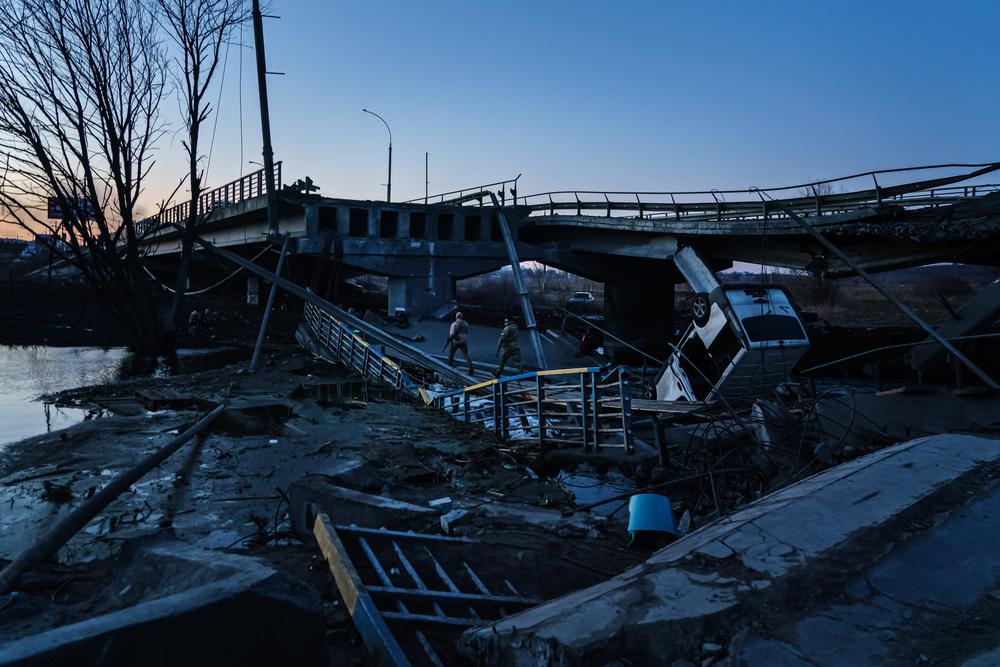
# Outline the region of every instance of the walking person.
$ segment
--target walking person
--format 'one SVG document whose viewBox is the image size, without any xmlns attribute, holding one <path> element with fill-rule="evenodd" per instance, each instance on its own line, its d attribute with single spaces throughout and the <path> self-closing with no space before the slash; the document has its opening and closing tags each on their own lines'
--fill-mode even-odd
<svg viewBox="0 0 1000 667">
<path fill-rule="evenodd" d="M 501 331 L 498 339 L 497 348 L 497 352 L 500 356 L 500 361 L 497 369 L 494 373 L 494 377 L 500 377 L 507 362 L 509 360 L 515 365 L 519 373 L 523 372 L 523 369 L 518 341 L 518 332 L 517 325 L 511 318 L 507 317 L 504 321 L 504 327 Z"/>
<path fill-rule="evenodd" d="M 456 351 L 461 350 L 465 357 L 468 364 L 468 374 L 472 375 L 474 371 L 468 349 L 468 341 L 469 325 L 464 319 L 462 312 L 457 312 L 454 321 L 450 327 L 449 336 L 446 342 L 450 344 L 448 362 L 449 366 L 453 365 L 455 355 Z"/>
</svg>

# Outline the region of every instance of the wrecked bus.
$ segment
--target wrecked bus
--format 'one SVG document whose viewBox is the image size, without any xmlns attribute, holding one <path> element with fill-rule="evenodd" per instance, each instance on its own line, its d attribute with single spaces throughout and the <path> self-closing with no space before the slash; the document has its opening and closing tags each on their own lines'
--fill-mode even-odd
<svg viewBox="0 0 1000 667">
<path fill-rule="evenodd" d="M 808 337 L 788 293 L 781 285 L 720 285 L 710 292 L 696 292 L 692 306 L 693 320 L 655 379 L 657 400 L 711 401 L 721 396 L 727 399 L 767 394 L 787 378 L 791 370 L 809 347 Z"/>
</svg>

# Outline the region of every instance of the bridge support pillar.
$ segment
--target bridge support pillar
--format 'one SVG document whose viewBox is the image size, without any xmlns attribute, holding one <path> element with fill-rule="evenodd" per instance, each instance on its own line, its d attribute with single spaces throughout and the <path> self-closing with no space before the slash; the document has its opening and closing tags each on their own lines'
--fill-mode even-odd
<svg viewBox="0 0 1000 667">
<path fill-rule="evenodd" d="M 424 317 L 430 315 L 445 303 L 455 298 L 455 279 L 447 275 L 441 276 L 426 276 L 388 277 L 388 311 L 391 315 L 398 307 L 405 308 L 409 316 L 415 318 Z"/>
<path fill-rule="evenodd" d="M 674 286 L 675 275 L 668 267 L 662 271 L 648 272 L 611 282 L 604 282 L 604 306 L 607 329 L 627 341 L 634 344 L 646 341 L 661 341 L 673 338 Z M 606 341 L 608 349 L 615 350 L 614 341 Z"/>
</svg>

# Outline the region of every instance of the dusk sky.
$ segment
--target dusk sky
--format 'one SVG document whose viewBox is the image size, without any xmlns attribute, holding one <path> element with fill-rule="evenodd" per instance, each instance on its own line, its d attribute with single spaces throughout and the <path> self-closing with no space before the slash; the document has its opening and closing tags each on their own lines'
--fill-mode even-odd
<svg viewBox="0 0 1000 667">
<path fill-rule="evenodd" d="M 275 159 L 284 161 L 285 182 L 310 175 L 326 196 L 384 199 L 387 134 L 379 120 L 362 112 L 363 106 L 382 115 L 393 130 L 393 200 L 424 195 L 424 151 L 430 152 L 430 194 L 522 175 L 521 194 L 561 189 L 676 190 L 783 185 L 874 169 L 944 162 L 1000 161 L 1000 91 L 995 68 L 1000 61 L 1000 2 L 722 2 L 700 3 L 640 2 L 342 2 L 274 0 L 270 11 L 281 19 L 264 19 L 268 69 L 286 74 L 268 78 Z M 207 186 L 220 185 L 256 168 L 262 150 L 250 24 L 241 35 L 246 48 L 230 47 Z M 185 171 L 179 137 L 161 146 L 149 204 L 172 188 Z M 173 115 L 178 105 L 171 100 L 164 110 Z"/>
</svg>

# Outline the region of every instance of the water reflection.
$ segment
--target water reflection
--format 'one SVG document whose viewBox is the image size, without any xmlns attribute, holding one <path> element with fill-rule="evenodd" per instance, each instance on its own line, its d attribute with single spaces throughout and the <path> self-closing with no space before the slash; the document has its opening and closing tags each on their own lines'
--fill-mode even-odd
<svg viewBox="0 0 1000 667">
<path fill-rule="evenodd" d="M 67 427 L 86 418 L 87 410 L 52 406 L 35 401 L 41 395 L 81 386 L 108 383 L 118 379 L 121 365 L 127 353 L 123 348 L 61 347 L 30 346 L 26 347 L 0 346 L 0 448 L 11 442 L 42 433 Z"/>
<path fill-rule="evenodd" d="M 37 401 L 39 396 L 85 386 L 106 384 L 137 377 L 163 377 L 212 369 L 249 358 L 250 350 L 242 348 L 218 348 L 195 350 L 179 350 L 170 357 L 149 358 L 135 355 L 123 348 L 18 346 L 0 345 L 0 449 L 11 442 L 67 427 L 94 416 L 93 411 L 45 404 Z"/>
</svg>

